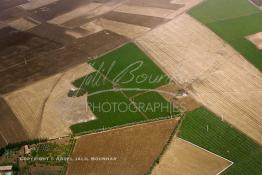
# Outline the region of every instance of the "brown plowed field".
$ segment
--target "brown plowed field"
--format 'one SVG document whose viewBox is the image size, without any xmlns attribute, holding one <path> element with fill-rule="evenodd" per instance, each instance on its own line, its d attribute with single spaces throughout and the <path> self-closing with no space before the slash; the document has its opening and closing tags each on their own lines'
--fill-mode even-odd
<svg viewBox="0 0 262 175">
<path fill-rule="evenodd" d="M 27 61 L 27 64 L 22 63 L 11 67 L 1 72 L 0 83 L 2 85 L 0 89 L 0 93 L 7 93 L 23 87 L 36 81 L 47 77 L 63 71 L 74 66 L 84 62 L 89 59 L 89 56 L 95 56 L 100 55 L 126 42 L 128 40 L 124 37 L 108 31 L 102 31 L 100 32 L 78 40 L 73 45 L 69 45 L 69 46 L 62 49 L 58 49 L 35 57 L 29 61 Z M 10 60 L 8 60 L 9 65 L 17 64 L 16 60 L 9 64 Z M 0 44 L 5 44 L 1 39 Z M 0 33 L 0 39 L 3 34 Z M 34 53 L 34 50 L 30 50 L 30 51 Z"/>
<path fill-rule="evenodd" d="M 261 144 L 262 144 L 262 90 L 262 76 L 261 72 L 248 62 L 238 53 L 207 28 L 188 15 L 184 14 L 166 24 L 148 33 L 136 41 L 140 46 L 147 53 L 162 67 L 173 80 L 181 85 L 199 102 L 231 124 Z"/>
<path fill-rule="evenodd" d="M 262 7 L 262 0 L 250 0 L 259 7 Z"/>
<path fill-rule="evenodd" d="M 0 11 L 10 8 L 14 7 L 27 2 L 27 0 L 1 0 L 0 5 Z"/>
<path fill-rule="evenodd" d="M 115 12 L 111 12 L 104 15 L 103 18 L 110 20 L 126 23 L 135 25 L 147 27 L 152 28 L 157 26 L 164 22 L 164 20 L 165 19 L 156 17 L 141 15 L 131 14 L 125 13 Z"/>
<path fill-rule="evenodd" d="M 175 118 L 169 120 L 161 121 L 137 125 L 130 127 L 122 128 L 100 133 L 92 134 L 80 137 L 77 141 L 72 156 L 71 155 L 72 161 L 69 161 L 68 170 L 67 175 L 84 175 L 88 174 L 105 175 L 103 174 L 112 175 L 120 174 L 131 175 L 137 175 L 146 174 L 156 158 L 158 157 L 178 122 Z M 92 157 L 96 158 L 109 157 L 117 158 L 114 160 L 92 160 Z M 75 160 L 79 157 L 87 160 Z"/>
<path fill-rule="evenodd" d="M 142 0 L 144 1 L 138 0 L 131 0 L 126 4 L 133 5 L 142 6 L 153 7 L 167 9 L 173 10 L 177 10 L 185 5 L 182 4 L 177 4 L 173 3 L 173 5 L 170 0 L 160 0 L 162 1 L 156 0 Z"/>
<path fill-rule="evenodd" d="M 1 113 L 0 118 L 0 148 L 4 146 L 9 143 L 12 143 L 25 140 L 28 140 L 29 138 L 26 131 L 22 126 L 8 105 L 3 98 L 0 98 L 0 109 Z"/>
</svg>

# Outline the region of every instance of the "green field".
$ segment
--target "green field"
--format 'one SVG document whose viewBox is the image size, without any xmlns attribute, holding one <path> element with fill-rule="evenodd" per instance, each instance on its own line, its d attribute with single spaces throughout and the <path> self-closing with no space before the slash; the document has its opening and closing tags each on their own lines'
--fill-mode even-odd
<svg viewBox="0 0 262 175">
<path fill-rule="evenodd" d="M 212 113 L 204 108 L 199 108 L 194 111 L 187 114 L 182 124 L 180 133 L 180 137 L 199 146 L 219 155 L 228 159 L 235 163 L 222 174 L 227 175 L 261 175 L 262 171 L 262 147 L 257 144 L 246 136 L 228 124 L 222 121 Z"/>
<path fill-rule="evenodd" d="M 92 121 L 76 124 L 71 127 L 72 132 L 75 134 L 119 126 L 121 125 L 125 125 L 136 122 L 141 122 L 149 120 L 176 116 L 175 115 L 179 113 L 175 108 L 160 95 L 156 92 L 147 92 L 147 89 L 154 89 L 170 82 L 168 78 L 135 44 L 128 44 L 95 60 L 89 62 L 97 71 L 79 79 L 72 83 L 81 90 L 81 95 L 88 92 L 88 105 L 98 119 Z M 142 91 L 136 89 L 132 91 L 132 88 L 138 88 Z"/>
<path fill-rule="evenodd" d="M 218 35 L 226 41 L 234 48 L 238 51 L 250 62 L 254 65 L 261 71 L 262 69 L 262 50 L 258 50 L 255 45 L 248 41 L 245 37 L 262 31 L 262 11 L 258 9 L 247 0 L 208 0 L 203 3 L 197 6 L 190 11 L 189 14 L 204 24 L 212 30 Z"/>
</svg>

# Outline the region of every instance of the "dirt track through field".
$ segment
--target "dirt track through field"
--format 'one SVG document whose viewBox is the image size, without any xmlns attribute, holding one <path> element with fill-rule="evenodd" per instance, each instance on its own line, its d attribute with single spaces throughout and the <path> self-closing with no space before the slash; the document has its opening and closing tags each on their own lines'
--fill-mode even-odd
<svg viewBox="0 0 262 175">
<path fill-rule="evenodd" d="M 262 90 L 262 74 L 244 58 L 219 38 L 215 34 L 188 15 L 184 14 L 164 25 L 150 32 L 137 40 L 138 45 L 158 63 L 168 74 L 173 79 L 183 87 L 197 100 L 224 120 L 230 123 L 262 145 Z"/>
<path fill-rule="evenodd" d="M 186 175 L 216 175 L 230 166 L 233 163 L 223 158 L 194 145 L 188 142 L 178 138 L 174 138 L 168 147 L 161 159 L 159 164 L 152 170 L 152 175 Z"/>
</svg>

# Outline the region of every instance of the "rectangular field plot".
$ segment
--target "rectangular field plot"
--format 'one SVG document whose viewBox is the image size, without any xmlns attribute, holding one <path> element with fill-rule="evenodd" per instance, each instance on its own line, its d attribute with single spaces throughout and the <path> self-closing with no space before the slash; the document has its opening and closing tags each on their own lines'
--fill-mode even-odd
<svg viewBox="0 0 262 175">
<path fill-rule="evenodd" d="M 262 31 L 262 11 L 257 8 L 253 5 L 247 0 L 209 0 L 192 9 L 189 14 L 197 19 L 206 25 L 217 34 L 226 41 L 238 51 L 250 62 L 254 65 L 261 71 L 262 69 L 262 60 L 261 62 L 262 54 L 262 50 L 258 50 L 255 45 L 246 39 L 247 36 L 257 33 Z"/>
<path fill-rule="evenodd" d="M 84 132 L 90 132 L 93 130 L 99 130 L 106 128 L 115 127 L 121 125 L 125 125 L 136 122 L 140 122 L 148 120 L 171 117 L 174 117 L 178 112 L 171 103 L 167 102 L 163 97 L 156 92 L 143 93 L 151 89 L 156 88 L 168 82 L 162 81 L 155 83 L 144 82 L 140 84 L 134 79 L 142 74 L 149 76 L 150 73 L 156 76 L 159 74 L 166 78 L 160 69 L 152 62 L 133 44 L 127 44 L 121 48 L 97 59 L 90 62 L 97 71 L 86 76 L 80 78 L 72 83 L 79 89 L 77 96 L 80 96 L 86 93 L 88 94 L 87 104 L 95 115 L 97 120 L 82 123 L 71 126 L 71 130 L 76 134 Z M 133 74 L 127 74 L 131 71 L 124 71 L 126 67 L 136 62 L 141 62 L 143 67 L 139 70 L 134 67 Z M 132 81 L 128 81 L 133 77 Z M 121 74 L 123 72 L 126 74 Z"/>
<path fill-rule="evenodd" d="M 230 125 L 222 121 L 212 113 L 204 108 L 199 108 L 194 111 L 187 114 L 184 120 L 181 128 L 180 137 L 190 142 L 210 151 L 227 159 L 233 161 L 234 164 L 230 167 L 224 172 L 221 174 L 232 175 L 245 175 L 249 174 L 256 175 L 260 175 L 262 171 L 262 147 L 234 128 Z"/>
</svg>

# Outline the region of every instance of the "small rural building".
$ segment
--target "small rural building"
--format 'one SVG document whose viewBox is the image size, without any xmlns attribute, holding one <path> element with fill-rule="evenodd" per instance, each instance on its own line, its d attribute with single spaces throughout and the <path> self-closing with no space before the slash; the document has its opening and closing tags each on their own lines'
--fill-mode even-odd
<svg viewBox="0 0 262 175">
<path fill-rule="evenodd" d="M 11 174 L 12 172 L 12 166 L 10 165 L 11 166 L 7 165 L 9 166 L 0 166 L 0 174 L 4 174 L 2 173 L 7 174 Z"/>
<path fill-rule="evenodd" d="M 30 155 L 31 154 L 31 150 L 28 145 L 25 145 L 24 148 L 24 154 L 26 155 Z"/>
</svg>

